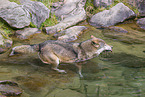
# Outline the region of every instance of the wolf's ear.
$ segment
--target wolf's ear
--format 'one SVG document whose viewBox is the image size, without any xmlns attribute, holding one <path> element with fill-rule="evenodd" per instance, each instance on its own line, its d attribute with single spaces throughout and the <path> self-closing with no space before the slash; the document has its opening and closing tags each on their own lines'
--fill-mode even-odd
<svg viewBox="0 0 145 97">
<path fill-rule="evenodd" d="M 91 38 L 95 38 L 92 34 L 91 37 Z"/>
</svg>

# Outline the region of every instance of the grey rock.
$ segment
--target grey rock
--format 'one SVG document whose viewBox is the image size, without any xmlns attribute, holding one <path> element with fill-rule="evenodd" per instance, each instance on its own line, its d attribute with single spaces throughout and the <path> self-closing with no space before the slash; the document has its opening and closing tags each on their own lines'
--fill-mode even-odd
<svg viewBox="0 0 145 97">
<path fill-rule="evenodd" d="M 105 10 L 96 14 L 93 16 L 92 17 L 90 21 L 90 25 L 98 27 L 108 27 L 124 21 L 125 20 L 135 16 L 135 13 L 130 9 L 122 3 L 118 3 L 117 5 L 113 7 L 109 10 Z"/>
<path fill-rule="evenodd" d="M 63 6 L 59 9 L 56 11 L 55 12 L 56 15 L 61 18 L 61 21 L 57 24 L 53 26 L 49 27 L 45 27 L 43 30 L 48 34 L 55 33 L 63 30 L 80 22 L 86 19 L 86 13 L 84 9 L 84 1 L 82 0 L 65 0 L 65 2 Z M 74 6 L 70 8 L 71 3 L 73 5 Z M 68 2 L 70 3 L 67 3 Z"/>
<path fill-rule="evenodd" d="M 85 4 L 86 0 L 64 0 L 63 4 L 62 2 L 57 3 L 57 8 L 53 9 L 55 8 L 52 9 L 52 13 L 56 13 L 55 14 L 58 18 L 63 20 L 65 18 L 69 17 L 71 15 L 75 14 L 75 10 L 76 11 L 78 7 L 83 7 Z M 56 2 L 55 5 L 56 7 Z"/>
<path fill-rule="evenodd" d="M 138 23 L 139 27 L 145 30 L 145 18 L 142 18 L 137 20 L 137 25 Z"/>
<path fill-rule="evenodd" d="M 23 8 L 28 10 L 31 14 L 32 15 L 31 19 L 33 24 L 37 26 L 39 28 L 44 21 L 48 18 L 49 18 L 49 15 L 50 11 L 43 3 L 34 1 L 26 0 L 21 0 L 22 5 L 23 3 Z"/>
<path fill-rule="evenodd" d="M 18 28 L 24 28 L 24 27 L 29 25 L 31 21 L 30 18 L 30 14 L 24 9 L 19 5 L 13 2 L 9 2 L 8 0 L 0 0 L 0 18 L 1 18 L 7 22 L 11 27 Z"/>
<path fill-rule="evenodd" d="M 137 8 L 139 12 L 140 17 L 141 16 L 145 16 L 145 0 L 128 0 L 128 2 L 126 2 Z"/>
<path fill-rule="evenodd" d="M 83 31 L 87 29 L 87 27 L 83 26 L 76 26 L 72 27 L 63 31 L 59 32 L 59 34 L 66 34 L 62 36 L 60 36 L 59 35 L 58 40 L 62 40 L 66 42 L 68 42 L 76 40 L 80 34 L 82 34 Z"/>
<path fill-rule="evenodd" d="M 106 7 L 110 5 L 111 5 L 114 0 L 94 0 L 93 3 L 94 6 L 97 7 Z"/>
<path fill-rule="evenodd" d="M 7 37 L 1 30 L 0 33 L 0 54 L 5 52 L 11 47 L 13 42 L 12 41 L 12 40 Z"/>
<path fill-rule="evenodd" d="M 22 40 L 30 38 L 32 36 L 37 33 L 41 33 L 41 30 L 40 32 L 38 28 L 25 28 L 21 30 L 17 30 L 15 33 L 16 37 Z"/>
<path fill-rule="evenodd" d="M 4 96 L 10 97 L 11 96 L 20 96 L 22 94 L 22 90 L 18 85 L 17 83 L 10 81 L 6 81 L 8 80 L 4 81 L 0 81 L 0 94 L 2 94 Z M 1 96 L 2 95 L 0 95 L 0 96 Z"/>
</svg>

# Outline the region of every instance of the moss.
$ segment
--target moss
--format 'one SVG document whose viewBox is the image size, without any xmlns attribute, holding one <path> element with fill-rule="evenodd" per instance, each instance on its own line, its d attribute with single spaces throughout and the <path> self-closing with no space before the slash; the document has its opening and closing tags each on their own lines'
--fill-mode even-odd
<svg viewBox="0 0 145 97">
<path fill-rule="evenodd" d="M 6 24 L 8 23 L 5 23 L 1 18 L 0 20 L 0 32 L 5 38 L 9 38 L 9 34 L 10 36 L 14 30 L 10 27 Z"/>
<path fill-rule="evenodd" d="M 19 0 L 9 0 L 10 2 L 14 2 L 18 4 L 20 4 Z"/>
<path fill-rule="evenodd" d="M 46 21 L 41 24 L 41 28 L 44 27 L 53 26 L 58 23 L 56 16 L 54 14 L 49 17 L 51 18 L 46 19 Z"/>
</svg>

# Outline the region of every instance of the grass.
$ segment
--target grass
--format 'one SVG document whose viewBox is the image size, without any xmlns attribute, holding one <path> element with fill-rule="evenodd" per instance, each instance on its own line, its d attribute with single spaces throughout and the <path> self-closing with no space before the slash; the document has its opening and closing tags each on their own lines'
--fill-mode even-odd
<svg viewBox="0 0 145 97">
<path fill-rule="evenodd" d="M 10 36 L 14 30 L 10 27 L 1 19 L 0 20 L 0 34 L 4 36 L 5 38 L 9 38 L 9 34 Z"/>
</svg>

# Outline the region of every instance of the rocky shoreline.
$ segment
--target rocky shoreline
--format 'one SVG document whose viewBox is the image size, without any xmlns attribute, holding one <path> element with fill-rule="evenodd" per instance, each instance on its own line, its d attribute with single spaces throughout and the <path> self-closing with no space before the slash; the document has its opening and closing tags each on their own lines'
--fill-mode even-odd
<svg viewBox="0 0 145 97">
<path fill-rule="evenodd" d="M 35 1 L 25 0 L 20 0 L 21 5 L 16 4 L 18 3 L 11 2 L 8 0 L 1 0 L 0 3 L 1 3 L 0 8 L 0 19 L 4 20 L 11 28 L 16 30 L 14 33 L 15 36 L 21 40 L 30 39 L 34 34 L 43 32 L 42 31 L 42 30 L 48 34 L 52 34 L 56 35 L 56 33 L 60 33 L 65 32 L 66 29 L 68 32 L 62 35 L 67 34 L 64 36 L 59 36 L 58 39 L 60 40 L 64 40 L 68 42 L 72 40 L 73 41 L 77 39 L 77 37 L 81 34 L 77 34 L 75 35 L 75 30 L 75 26 L 79 23 L 86 20 L 87 18 L 86 12 L 84 7 L 86 2 L 86 0 L 66 0 L 58 2 L 56 2 L 53 4 L 51 9 L 48 9 L 43 3 Z M 111 25 L 111 30 L 120 31 L 120 29 L 123 31 L 128 32 L 121 28 L 116 29 L 116 27 L 112 27 L 120 23 L 130 19 L 133 20 L 138 16 L 131 9 L 120 2 L 108 10 L 105 10 L 101 12 L 95 14 L 90 18 L 89 23 L 91 25 L 97 28 L 102 28 L 109 29 Z M 13 42 L 12 39 L 7 38 L 3 35 L 1 30 L 0 39 L 0 53 L 4 53 L 5 52 L 11 47 Z M 53 26 L 45 27 L 43 29 L 39 29 L 44 21 L 49 18 L 50 14 L 55 14 L 58 19 L 59 23 Z M 115 1 L 111 0 L 102 0 L 102 3 L 98 0 L 94 0 L 94 2 L 92 2 L 96 8 L 101 6 L 102 7 L 106 7 L 110 5 Z M 134 3 L 129 2 L 125 2 L 131 4 L 136 7 L 139 11 L 141 17 L 145 13 L 143 9 L 141 8 L 145 5 L 142 5 L 142 1 L 138 0 L 136 2 L 132 0 Z M 144 30 L 145 20 L 144 18 L 138 18 L 136 22 L 139 27 Z M 32 22 L 37 28 L 34 28 L 28 27 Z M 78 30 L 78 33 L 83 32 L 80 30 Z M 70 34 L 74 34 L 75 36 L 73 36 Z M 74 32 L 72 31 L 74 28 Z M 143 6 L 138 6 L 141 5 Z M 33 30 L 36 29 L 38 30 Z M 68 30 L 71 29 L 70 31 Z M 74 37 L 73 39 L 71 38 Z"/>
</svg>

